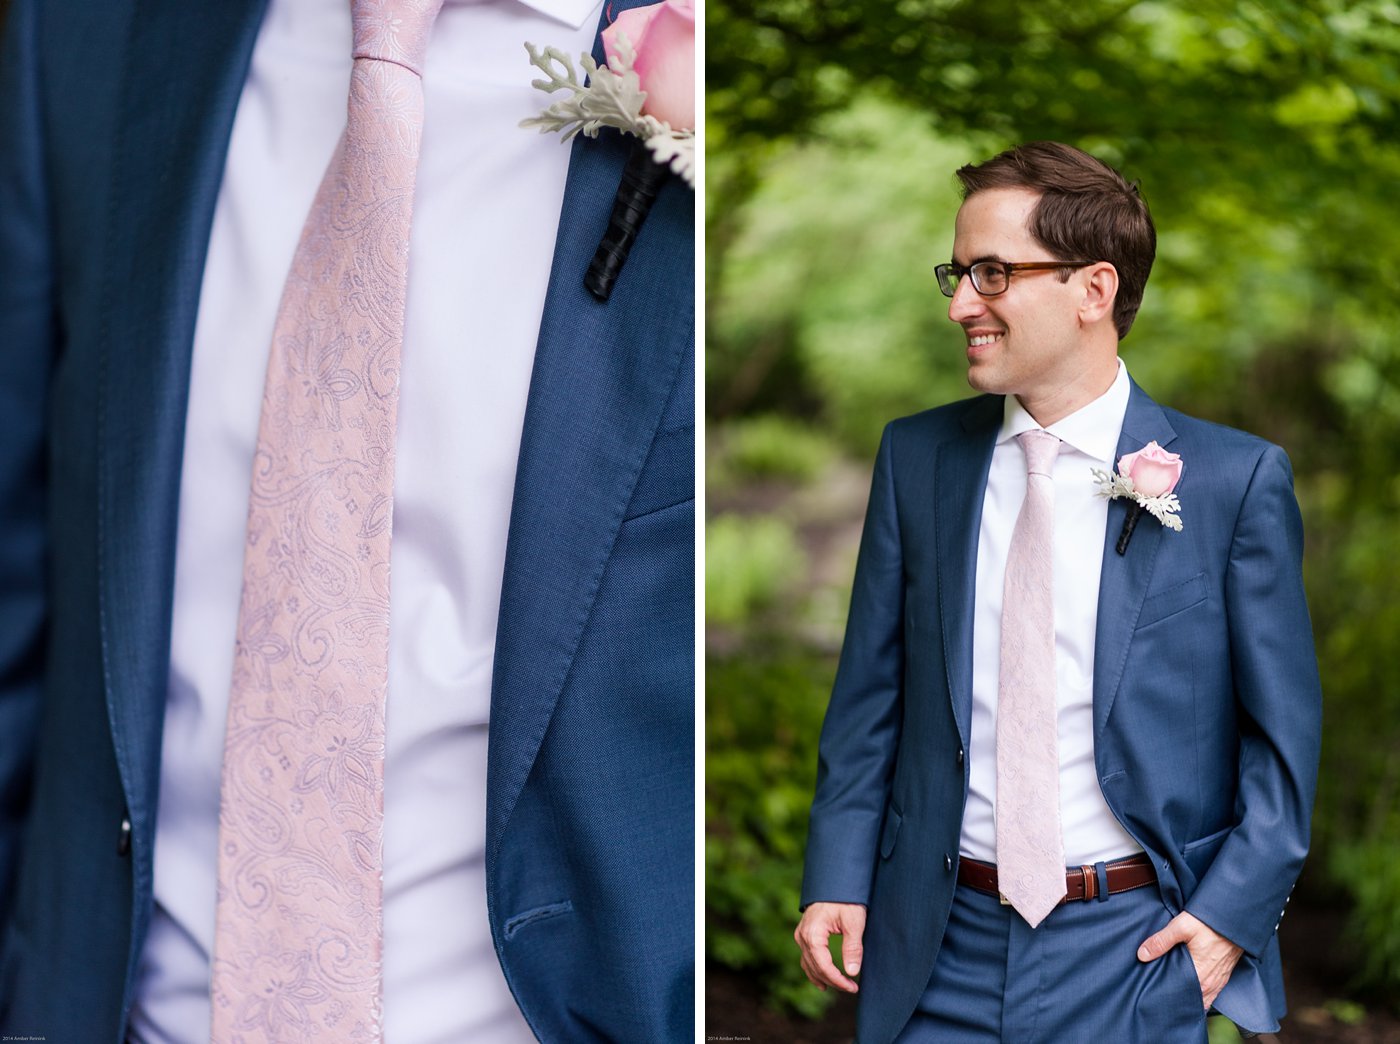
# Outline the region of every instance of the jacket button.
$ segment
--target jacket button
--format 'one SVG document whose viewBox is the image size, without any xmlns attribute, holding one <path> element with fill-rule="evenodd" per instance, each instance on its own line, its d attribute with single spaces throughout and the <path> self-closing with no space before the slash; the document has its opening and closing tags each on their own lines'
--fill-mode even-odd
<svg viewBox="0 0 1400 1044">
<path fill-rule="evenodd" d="M 130 854 L 131 846 L 131 823 L 129 817 L 123 817 L 121 825 L 119 839 L 117 845 L 117 854 L 122 857 L 126 857 Z"/>
<path fill-rule="evenodd" d="M 944 861 L 945 863 L 945 871 L 951 872 L 953 865 L 951 857 L 949 854 L 945 853 Z"/>
<path fill-rule="evenodd" d="M 963 765 L 965 757 L 964 749 L 960 746 L 957 752 L 957 763 L 959 766 Z"/>
</svg>

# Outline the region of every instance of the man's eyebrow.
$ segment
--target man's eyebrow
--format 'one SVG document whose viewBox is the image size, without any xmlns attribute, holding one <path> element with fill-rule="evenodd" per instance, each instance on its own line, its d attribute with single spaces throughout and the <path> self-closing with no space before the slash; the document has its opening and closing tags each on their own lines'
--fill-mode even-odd
<svg viewBox="0 0 1400 1044">
<path fill-rule="evenodd" d="M 952 263 L 961 268 L 969 268 L 973 265 L 986 262 L 993 262 L 1001 264 L 1009 263 L 1004 258 L 999 255 L 993 254 L 988 255 L 982 255 L 965 264 L 958 261 L 954 258 Z"/>
</svg>

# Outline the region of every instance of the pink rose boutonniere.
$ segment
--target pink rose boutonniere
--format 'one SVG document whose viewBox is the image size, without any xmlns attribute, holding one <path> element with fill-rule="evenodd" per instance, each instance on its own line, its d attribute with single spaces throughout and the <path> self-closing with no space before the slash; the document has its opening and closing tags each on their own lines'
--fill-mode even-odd
<svg viewBox="0 0 1400 1044">
<path fill-rule="evenodd" d="M 1108 499 L 1126 498 L 1132 501 L 1116 546 L 1118 555 L 1125 554 L 1131 536 L 1144 512 L 1152 514 L 1162 525 L 1175 531 L 1182 531 L 1183 523 L 1179 515 L 1180 503 L 1174 492 L 1180 481 L 1184 466 L 1181 455 L 1167 452 L 1155 441 L 1151 441 L 1139 451 L 1125 455 L 1119 461 L 1116 474 L 1096 468 L 1090 470 L 1099 486 L 1098 495 Z"/>
<path fill-rule="evenodd" d="M 521 127 L 539 126 L 541 133 L 560 132 L 566 142 L 579 132 L 595 138 L 605 126 L 638 138 L 625 167 L 608 226 L 583 282 L 598 300 L 607 300 L 642 224 L 664 180 L 673 173 L 695 188 L 695 13 L 693 0 L 664 0 L 658 3 L 621 12 L 601 35 L 607 62 L 600 67 L 589 54 L 579 58 L 588 83 L 581 82 L 572 60 L 557 48 L 525 44 L 531 62 L 549 78 L 532 80 L 532 86 L 551 94 L 561 90 L 570 92 L 535 116 L 521 121 Z"/>
</svg>

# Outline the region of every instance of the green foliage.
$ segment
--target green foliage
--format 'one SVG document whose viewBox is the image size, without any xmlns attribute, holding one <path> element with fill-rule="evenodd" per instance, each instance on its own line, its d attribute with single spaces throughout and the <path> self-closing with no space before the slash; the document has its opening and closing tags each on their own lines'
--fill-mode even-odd
<svg viewBox="0 0 1400 1044">
<path fill-rule="evenodd" d="M 1297 464 L 1311 472 L 1300 490 L 1313 541 L 1306 573 L 1324 686 L 1324 744 L 1317 806 L 1314 818 L 1314 850 L 1354 902 L 1350 926 L 1363 954 L 1360 982 L 1393 999 L 1400 984 L 1400 692 L 1396 686 L 1395 636 L 1400 633 L 1400 604 L 1393 595 L 1400 586 L 1400 561 L 1395 554 L 1396 518 L 1400 511 L 1400 484 L 1388 477 L 1400 470 L 1400 424 L 1393 413 L 1372 408 L 1358 414 L 1335 435 L 1315 428 L 1311 446 Z"/>
<path fill-rule="evenodd" d="M 1325 1003 L 1325 1009 L 1336 1021 L 1347 1026 L 1358 1026 L 1366 1021 L 1366 1011 L 1364 1006 L 1352 1001 L 1334 999 Z"/>
<path fill-rule="evenodd" d="M 706 678 L 707 723 L 706 794 L 707 949 L 709 957 L 732 969 L 764 975 L 772 1001 L 814 1018 L 829 1005 L 831 998 L 810 985 L 801 972 L 792 935 L 797 921 L 802 859 L 806 839 L 808 810 L 815 782 L 817 740 L 834 663 L 799 649 L 777 650 L 764 654 L 708 660 Z"/>
<path fill-rule="evenodd" d="M 1385 987 L 1400 980 L 1400 838 L 1393 834 L 1388 838 L 1370 838 L 1341 845 L 1333 852 L 1332 867 L 1335 874 L 1348 885 L 1356 901 L 1357 915 L 1353 919 L 1353 931 L 1361 943 L 1366 962 L 1362 972 L 1368 982 Z"/>
<path fill-rule="evenodd" d="M 1208 1034 L 1209 1044 L 1239 1044 L 1241 1038 L 1237 1028 L 1231 1021 L 1223 1017 L 1213 1017 L 1208 1020 Z"/>
<path fill-rule="evenodd" d="M 707 457 L 722 457 L 721 467 L 738 479 L 788 479 L 804 482 L 814 478 L 834 461 L 835 448 L 829 439 L 801 422 L 779 414 L 772 413 L 739 419 L 724 430 L 724 449 L 715 447 Z"/>
<path fill-rule="evenodd" d="M 1139 157 L 1160 156 L 1183 175 L 1180 197 L 1220 185 L 1222 171 L 1239 181 L 1280 185 L 1315 181 L 1320 165 L 1344 174 L 1354 154 L 1387 141 L 1395 116 L 1397 73 L 1392 59 L 1400 46 L 1400 14 L 1389 0 L 1305 0 L 1288 4 L 1130 0 L 1043 0 L 1033 5 L 1004 0 L 866 0 L 859 4 L 715 0 L 707 10 L 707 113 L 717 153 L 758 141 L 811 133 L 821 115 L 847 107 L 853 94 L 874 90 L 925 113 L 943 132 L 980 143 L 1048 138 L 1081 142 L 1097 136 L 1113 144 L 1113 161 L 1135 168 Z"/>
<path fill-rule="evenodd" d="M 724 515 L 712 520 L 707 527 L 706 550 L 706 622 L 732 626 L 742 625 L 755 612 L 772 604 L 784 588 L 803 567 L 804 556 L 791 527 L 777 518 Z"/>
</svg>

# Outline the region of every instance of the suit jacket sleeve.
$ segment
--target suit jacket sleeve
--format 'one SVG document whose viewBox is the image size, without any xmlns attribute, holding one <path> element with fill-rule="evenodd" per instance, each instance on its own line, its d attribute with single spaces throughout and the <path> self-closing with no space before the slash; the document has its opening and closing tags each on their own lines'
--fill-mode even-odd
<svg viewBox="0 0 1400 1044">
<path fill-rule="evenodd" d="M 887 427 L 879 450 L 861 543 L 843 651 L 820 742 L 817 787 L 811 814 L 801 906 L 818 901 L 868 903 L 882 823 L 893 774 L 901 724 L 904 663 L 904 565 L 894 486 L 892 428 Z"/>
<path fill-rule="evenodd" d="M 46 604 L 46 499 L 44 493 L 44 420 L 51 352 L 55 339 L 54 298 L 46 198 L 43 179 L 35 43 L 38 3 L 14 0 L 0 41 L 0 738 L 0 926 L 6 923 L 20 835 L 28 808 L 34 737 L 37 727 Z"/>
<path fill-rule="evenodd" d="M 1281 448 L 1270 446 L 1255 465 L 1236 524 L 1225 579 L 1226 616 L 1241 730 L 1236 814 L 1237 824 L 1186 905 L 1188 911 L 1251 954 L 1259 955 L 1275 932 L 1307 851 L 1321 737 L 1321 691 L 1302 579 L 1302 525 L 1288 460 Z"/>
</svg>

